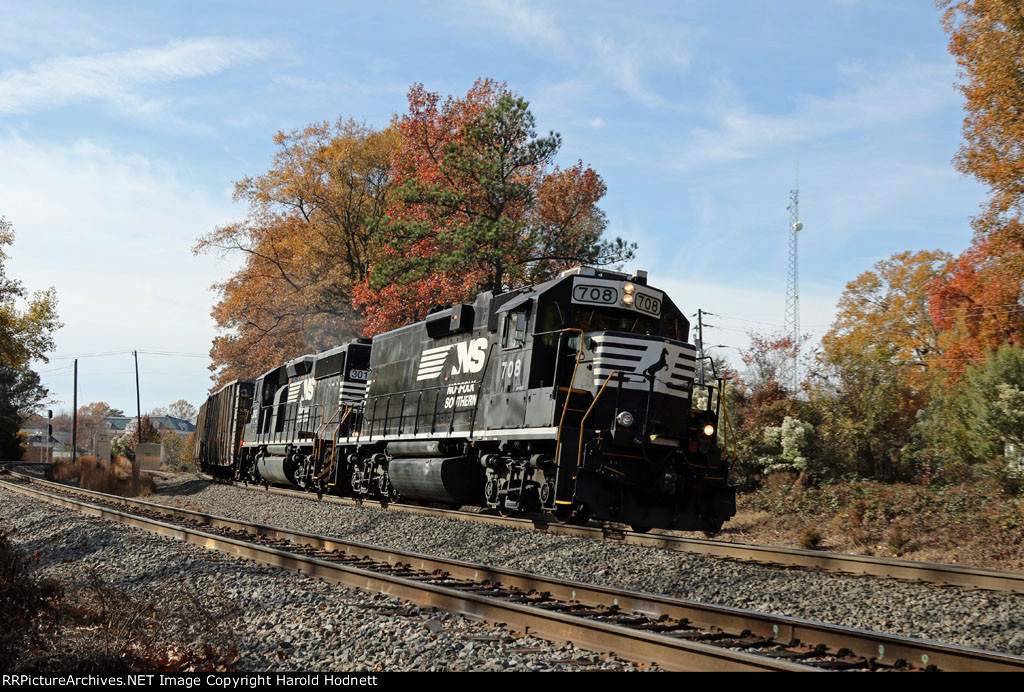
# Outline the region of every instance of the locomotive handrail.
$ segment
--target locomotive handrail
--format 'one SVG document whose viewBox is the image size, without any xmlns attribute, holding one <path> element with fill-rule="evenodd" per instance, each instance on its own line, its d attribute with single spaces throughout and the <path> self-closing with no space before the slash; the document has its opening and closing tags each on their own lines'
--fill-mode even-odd
<svg viewBox="0 0 1024 692">
<path fill-rule="evenodd" d="M 584 426 L 586 420 L 596 405 L 612 377 L 622 372 L 617 370 L 612 370 L 607 377 L 601 387 L 590 406 L 581 420 L 580 427 L 580 436 L 578 448 L 577 463 L 577 469 L 581 467 Z"/>
<path fill-rule="evenodd" d="M 352 405 L 345 403 L 345 414 L 339 422 L 337 428 L 334 433 L 331 455 L 331 464 L 323 470 L 320 475 L 316 477 L 316 480 L 322 480 L 334 467 L 336 459 L 337 444 L 341 429 L 348 417 L 355 407 Z M 331 418 L 331 420 L 341 411 L 340 407 Z M 325 423 L 324 428 L 330 423 Z"/>
<path fill-rule="evenodd" d="M 327 427 L 331 423 L 341 410 L 341 408 L 337 408 L 330 418 L 322 423 L 317 430 L 314 440 L 313 451 L 313 455 L 314 459 L 319 459 L 319 455 L 320 443 L 322 434 Z"/>
<path fill-rule="evenodd" d="M 573 392 L 573 387 L 580 362 L 582 357 L 583 347 L 583 337 L 584 333 L 582 329 L 574 328 L 566 328 L 564 329 L 532 335 L 535 337 L 549 333 L 557 333 L 561 334 L 571 332 L 578 332 L 580 337 L 572 376 L 569 381 L 565 400 L 562 406 L 562 412 L 557 429 L 555 450 L 557 460 L 560 461 L 561 452 L 560 443 L 561 436 L 568 407 L 569 400 Z M 557 380 L 562 340 L 560 336 L 556 356 L 555 372 L 553 384 L 555 389 L 556 403 L 558 385 Z"/>
<path fill-rule="evenodd" d="M 390 417 L 390 403 L 391 397 L 401 394 L 403 398 L 402 409 L 399 413 L 399 428 L 397 434 L 401 434 L 401 423 L 404 419 L 404 404 L 405 398 L 412 394 L 418 394 L 416 418 L 413 426 L 418 426 L 420 417 L 419 406 L 423 393 L 434 391 L 439 395 L 440 391 L 453 385 L 450 383 L 441 384 L 398 392 L 389 392 L 366 396 L 362 404 L 364 409 L 369 402 L 373 399 L 373 409 L 371 413 L 371 425 L 367 437 L 367 442 L 372 440 L 373 432 L 377 419 L 375 415 L 379 399 L 387 397 L 385 416 L 383 422 L 384 429 L 382 434 L 387 434 L 387 423 Z M 470 383 L 479 387 L 484 382 L 495 343 L 489 349 L 481 378 Z M 436 428 L 437 406 L 437 396 L 435 396 L 431 425 L 431 433 L 435 432 Z M 478 397 L 471 420 L 470 435 L 475 427 L 476 412 L 480 403 L 479 388 L 477 392 Z M 453 408 L 452 419 L 449 424 L 449 433 L 454 430 L 455 416 L 456 412 Z"/>
</svg>

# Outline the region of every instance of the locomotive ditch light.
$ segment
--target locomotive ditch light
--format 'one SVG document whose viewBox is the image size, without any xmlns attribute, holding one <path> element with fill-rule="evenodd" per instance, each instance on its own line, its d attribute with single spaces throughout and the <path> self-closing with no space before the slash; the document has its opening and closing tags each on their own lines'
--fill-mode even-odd
<svg viewBox="0 0 1024 692">
<path fill-rule="evenodd" d="M 715 431 L 715 427 L 711 424 L 704 425 L 703 431 L 704 435 L 709 436 L 709 437 L 713 435 Z"/>
<path fill-rule="evenodd" d="M 632 426 L 634 420 L 634 416 L 631 412 L 627 411 L 621 411 L 616 417 L 616 422 L 619 426 L 627 428 Z"/>
</svg>

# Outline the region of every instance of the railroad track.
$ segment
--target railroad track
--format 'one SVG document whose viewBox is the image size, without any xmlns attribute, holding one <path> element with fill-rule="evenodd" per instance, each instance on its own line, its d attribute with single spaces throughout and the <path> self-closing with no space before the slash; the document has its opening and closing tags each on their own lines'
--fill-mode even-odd
<svg viewBox="0 0 1024 692">
<path fill-rule="evenodd" d="M 85 513 L 106 518 L 213 549 L 336 582 L 495 622 L 543 638 L 617 655 L 630 660 L 653 663 L 670 670 L 779 670 L 783 671 L 858 670 L 1024 671 L 1024 657 L 1019 657 L 646 594 L 589 585 L 460 561 L 449 560 L 230 519 L 24 478 L 16 482 L 0 481 L 0 486 Z"/>
<path fill-rule="evenodd" d="M 1024 572 L 1013 570 L 986 568 L 892 558 L 730 542 L 726 541 L 675 536 L 661 533 L 640 533 L 610 526 L 579 526 L 552 522 L 542 517 L 527 518 L 502 516 L 405 504 L 386 504 L 388 510 L 529 530 L 658 548 L 735 560 L 848 574 L 898 579 L 915 582 L 1024 593 Z M 364 502 L 354 499 L 330 496 L 318 497 L 312 493 L 276 487 L 248 486 L 232 483 L 235 487 L 316 501 L 326 501 L 349 506 L 367 506 Z M 204 474 L 203 479 L 225 483 Z"/>
</svg>

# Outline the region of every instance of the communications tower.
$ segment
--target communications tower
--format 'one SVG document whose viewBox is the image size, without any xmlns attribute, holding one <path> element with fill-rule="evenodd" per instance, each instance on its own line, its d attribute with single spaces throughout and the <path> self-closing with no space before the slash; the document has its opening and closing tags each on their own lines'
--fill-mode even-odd
<svg viewBox="0 0 1024 692">
<path fill-rule="evenodd" d="M 798 257 L 798 235 L 804 225 L 799 219 L 799 186 L 790 191 L 790 201 L 787 207 L 790 213 L 789 246 L 789 262 L 784 327 L 785 335 L 792 340 L 792 356 L 784 366 L 780 379 L 780 384 L 789 385 L 795 393 L 799 386 L 799 368 L 798 364 L 800 336 L 799 306 Z"/>
</svg>

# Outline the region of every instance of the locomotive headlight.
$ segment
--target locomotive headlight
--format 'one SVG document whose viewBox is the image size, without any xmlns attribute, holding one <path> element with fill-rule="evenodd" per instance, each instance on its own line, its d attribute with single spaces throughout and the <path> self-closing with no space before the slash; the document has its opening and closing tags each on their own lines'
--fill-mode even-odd
<svg viewBox="0 0 1024 692">
<path fill-rule="evenodd" d="M 631 412 L 627 411 L 621 411 L 616 417 L 616 421 L 619 426 L 628 428 L 633 424 L 634 420 L 634 416 Z"/>
<path fill-rule="evenodd" d="M 624 294 L 621 300 L 623 304 L 628 306 L 633 304 L 634 300 L 634 295 L 630 294 Z"/>
<path fill-rule="evenodd" d="M 623 286 L 623 292 L 628 295 L 632 295 L 635 291 L 635 285 L 627 281 Z"/>
<path fill-rule="evenodd" d="M 704 425 L 703 432 L 704 434 L 709 437 L 713 435 L 715 431 L 715 427 L 711 424 Z"/>
</svg>

